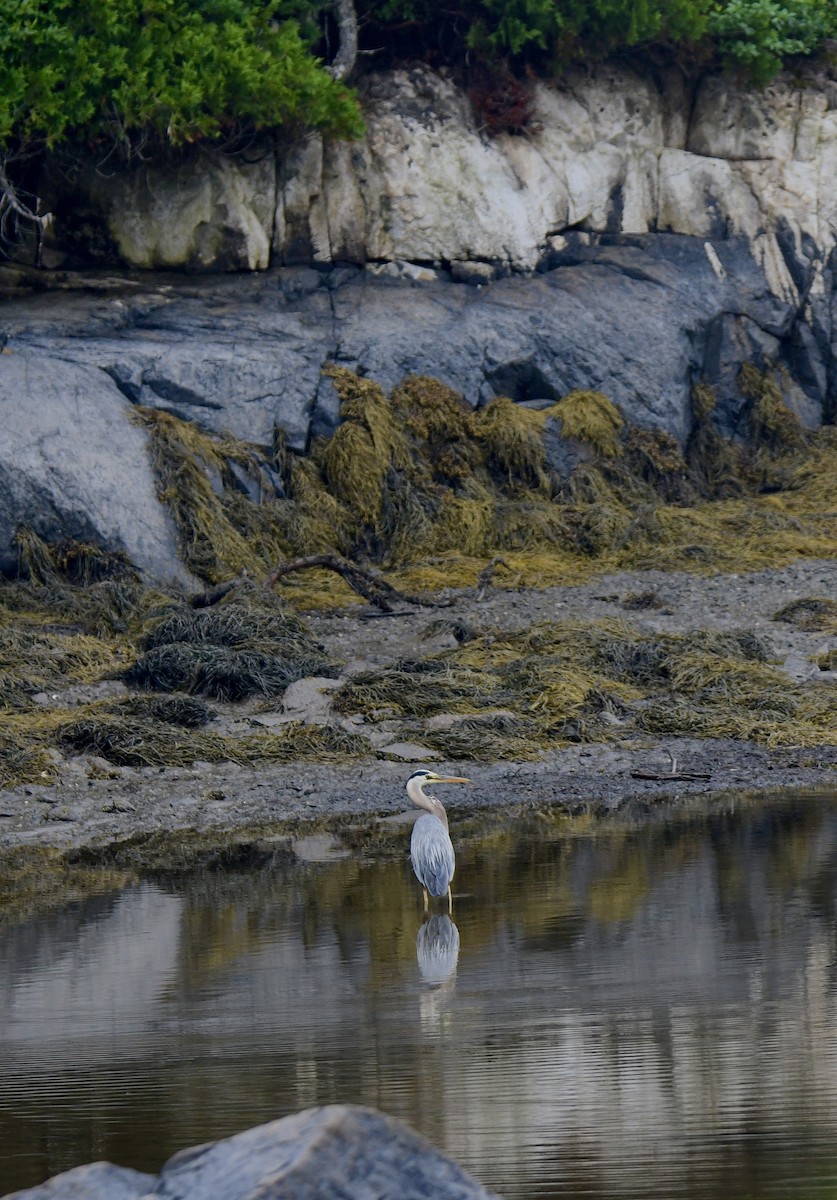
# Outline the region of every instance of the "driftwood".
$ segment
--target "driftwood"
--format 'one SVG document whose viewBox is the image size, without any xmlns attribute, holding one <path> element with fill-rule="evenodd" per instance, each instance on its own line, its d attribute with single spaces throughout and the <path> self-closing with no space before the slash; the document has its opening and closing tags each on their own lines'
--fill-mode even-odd
<svg viewBox="0 0 837 1200">
<path fill-rule="evenodd" d="M 271 572 L 266 581 L 266 587 L 273 587 L 279 579 L 293 571 L 310 568 L 323 568 L 339 573 L 350 587 L 374 606 L 385 613 L 393 613 L 393 605 L 399 603 L 427 607 L 449 607 L 453 602 L 449 599 L 437 599 L 404 593 L 383 579 L 379 573 L 332 554 L 323 554 L 293 559 L 279 565 Z"/>
<path fill-rule="evenodd" d="M 381 615 L 407 615 L 395 612 L 394 605 L 402 604 L 434 608 L 449 607 L 453 602 L 450 598 L 440 599 L 404 593 L 383 579 L 379 573 L 332 554 L 320 554 L 288 560 L 276 566 L 265 580 L 265 587 L 272 589 L 281 578 L 295 571 L 311 568 L 332 570 L 340 575 L 352 589 L 380 611 Z M 190 602 L 193 608 L 209 607 L 217 603 L 248 579 L 245 573 L 234 579 L 227 581 L 192 597 Z"/>
<path fill-rule="evenodd" d="M 630 771 L 631 777 L 636 779 L 643 780 L 670 782 L 705 780 L 711 779 L 711 773 L 686 771 L 678 772 Z"/>
<path fill-rule="evenodd" d="M 478 591 L 477 600 L 482 600 L 487 590 L 493 582 L 494 576 L 499 566 L 512 573 L 513 569 L 504 558 L 498 556 L 493 558 L 480 573 L 478 577 L 477 584 Z"/>
<path fill-rule="evenodd" d="M 678 760 L 670 749 L 666 749 L 666 753 L 670 761 L 671 766 L 669 772 L 659 772 L 651 770 L 637 770 L 629 772 L 635 779 L 668 782 L 707 780 L 711 779 L 711 774 L 686 770 L 678 770 Z"/>
<path fill-rule="evenodd" d="M 225 582 L 205 591 L 192 596 L 190 600 L 191 607 L 198 609 L 210 607 L 218 602 L 244 582 L 245 575 Z"/>
</svg>

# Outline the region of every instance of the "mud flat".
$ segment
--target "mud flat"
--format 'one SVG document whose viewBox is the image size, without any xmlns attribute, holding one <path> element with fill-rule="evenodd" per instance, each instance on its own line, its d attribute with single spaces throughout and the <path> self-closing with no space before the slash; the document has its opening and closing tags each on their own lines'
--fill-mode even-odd
<svg viewBox="0 0 837 1200">
<path fill-rule="evenodd" d="M 628 814 L 635 818 L 724 793 L 726 803 L 742 792 L 837 789 L 837 691 L 834 670 L 824 670 L 835 647 L 835 629 L 823 621 L 776 619 L 777 614 L 805 598 L 837 596 L 837 562 L 802 561 L 783 568 L 711 577 L 653 571 L 607 574 L 581 586 L 457 592 L 444 616 L 449 625 L 434 632 L 426 610 L 383 618 L 362 607 L 305 614 L 306 623 L 330 660 L 343 663 L 334 690 L 363 678 L 378 679 L 399 664 L 441 657 L 448 673 L 458 643 L 451 627 L 492 632 L 464 644 L 481 648 L 553 622 L 599 624 L 625 620 L 637 638 L 724 635 L 745 629 L 769 655 L 771 679 L 782 678 L 797 698 L 811 688 L 822 696 L 826 724 L 816 745 L 796 745 L 788 738 L 701 737 L 651 733 L 633 718 L 649 710 L 647 701 L 600 709 L 583 739 L 551 749 L 542 745 L 520 759 L 491 753 L 490 740 L 498 735 L 497 720 L 485 726 L 486 761 L 479 761 L 480 713 L 467 718 L 470 754 L 457 759 L 432 748 L 429 725 L 449 735 L 457 714 L 444 721 L 393 720 L 391 708 L 368 714 L 334 712 L 331 691 L 308 693 L 311 710 L 286 713 L 287 695 L 266 709 L 264 702 L 217 703 L 212 726 L 227 736 L 242 726 L 279 729 L 291 715 L 295 727 L 354 729 L 352 745 L 369 747 L 343 762 L 196 762 L 183 767 L 120 765 L 92 753 L 52 755 L 53 772 L 49 780 L 29 782 L 0 791 L 0 854 L 41 862 L 141 870 L 263 858 L 274 851 L 290 852 L 306 833 L 330 831 L 351 844 L 401 854 L 405 838 L 397 815 L 407 810 L 402 781 L 417 762 L 427 761 L 468 774 L 473 783 L 447 793 L 453 823 L 471 829 L 476 818 L 507 818 L 524 809 L 554 816 Z M 102 702 L 102 692 L 124 697 L 125 685 L 110 680 L 72 693 L 57 691 L 43 698 L 44 707 Z M 437 675 L 417 673 L 415 692 L 433 694 Z M 498 733 L 504 737 L 520 716 L 510 715 Z M 416 729 L 415 741 L 405 741 L 404 728 Z"/>
</svg>

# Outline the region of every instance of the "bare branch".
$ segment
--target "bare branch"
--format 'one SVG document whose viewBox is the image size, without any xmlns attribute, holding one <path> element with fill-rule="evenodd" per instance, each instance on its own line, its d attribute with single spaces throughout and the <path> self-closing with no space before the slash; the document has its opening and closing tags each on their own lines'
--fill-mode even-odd
<svg viewBox="0 0 837 1200">
<path fill-rule="evenodd" d="M 40 265 L 41 243 L 46 230 L 53 220 L 52 213 L 41 214 L 37 212 L 39 198 L 35 197 L 35 208 L 31 207 L 23 200 L 17 187 L 9 178 L 6 170 L 8 159 L 0 152 L 0 239 L 9 243 L 15 238 L 19 220 L 36 226 L 38 247 L 38 265 Z"/>
<path fill-rule="evenodd" d="M 499 566 L 512 573 L 513 569 L 504 558 L 498 556 L 491 559 L 485 568 L 480 572 L 477 582 L 478 593 L 477 597 L 478 601 L 483 599 L 488 588 L 492 585 L 495 574 Z"/>
</svg>

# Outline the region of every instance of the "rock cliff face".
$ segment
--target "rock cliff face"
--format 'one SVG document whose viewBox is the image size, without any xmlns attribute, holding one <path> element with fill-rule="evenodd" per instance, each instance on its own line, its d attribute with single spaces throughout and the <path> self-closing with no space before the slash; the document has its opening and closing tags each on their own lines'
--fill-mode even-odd
<svg viewBox="0 0 837 1200">
<path fill-rule="evenodd" d="M 534 269 L 555 238 L 573 228 L 595 233 L 671 232 L 711 239 L 745 235 L 777 296 L 798 299 L 801 281 L 795 257 L 806 259 L 814 275 L 806 289 L 821 295 L 822 272 L 837 237 L 837 81 L 822 74 L 806 83 L 782 79 L 764 91 L 746 91 L 725 77 L 709 76 L 691 86 L 673 73 L 650 77 L 611 68 L 572 73 L 555 84 L 534 86 L 530 129 L 522 135 L 487 136 L 466 97 L 450 80 L 421 67 L 368 77 L 361 86 L 368 132 L 360 143 L 326 143 L 316 136 L 286 154 L 252 151 L 239 158 L 200 153 L 191 164 L 174 169 L 144 165 L 132 173 L 92 173 L 82 184 L 105 217 L 112 240 L 126 264 L 144 268 L 258 269 L 282 263 L 451 262 L 479 260 L 515 269 Z"/>
<path fill-rule="evenodd" d="M 369 77 L 363 84 L 368 133 L 358 144 L 328 144 L 314 137 L 288 154 L 252 153 L 247 161 L 201 153 L 189 165 L 82 179 L 73 201 L 106 228 L 106 236 L 80 240 L 69 195 L 52 196 L 59 218 L 45 260 L 57 268 L 84 263 L 189 271 L 193 277 L 136 274 L 119 293 L 18 298 L 0 310 L 0 422 L 15 435 L 0 442 L 0 552 L 24 521 L 49 537 L 72 528 L 122 548 L 153 576 L 172 576 L 173 554 L 139 431 L 126 423 L 132 404 L 153 405 L 266 445 L 278 426 L 298 451 L 313 433 L 329 433 L 338 418 L 336 396 L 320 373 L 324 361 L 337 361 L 390 387 L 409 372 L 437 376 L 479 405 L 500 394 L 527 401 L 555 399 L 575 387 L 601 389 L 637 424 L 664 428 L 682 440 L 691 428 L 690 391 L 696 380 L 715 386 L 719 399 L 715 417 L 724 434 L 735 436 L 744 401 L 735 382 L 743 361 L 778 369 L 786 401 L 808 427 L 833 418 L 837 403 L 837 301 L 833 283 L 837 241 L 837 80 L 823 74 L 808 83 L 781 81 L 764 92 L 747 92 L 714 75 L 689 88 L 675 75 L 652 78 L 605 67 L 534 88 L 530 130 L 488 138 L 464 94 L 448 79 L 421 67 Z M 70 448 L 108 446 L 114 476 L 105 490 L 87 456 Z M 74 469 L 58 470 L 50 449 L 63 444 Z"/>
</svg>

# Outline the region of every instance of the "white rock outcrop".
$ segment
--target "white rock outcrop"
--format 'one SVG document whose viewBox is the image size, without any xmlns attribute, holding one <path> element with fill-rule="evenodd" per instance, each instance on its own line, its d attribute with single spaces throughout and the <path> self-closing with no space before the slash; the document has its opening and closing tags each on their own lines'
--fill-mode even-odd
<svg viewBox="0 0 837 1200">
<path fill-rule="evenodd" d="M 553 238 L 575 228 L 594 233 L 672 232 L 712 239 L 745 234 L 776 296 L 799 299 L 799 285 L 788 265 L 789 244 L 811 263 L 817 278 L 804 284 L 813 296 L 822 288 L 822 268 L 837 239 L 837 80 L 822 72 L 803 83 L 781 79 L 763 90 L 748 90 L 727 77 L 711 75 L 692 85 L 673 72 L 653 78 L 615 65 L 575 70 L 555 82 L 533 85 L 531 127 L 525 134 L 488 136 L 465 93 L 449 78 L 421 65 L 367 77 L 361 85 L 367 132 L 358 143 L 329 142 L 313 135 L 285 154 L 250 152 L 248 159 L 205 152 L 179 167 L 147 166 L 106 178 L 93 171 L 85 186 L 123 260 L 132 267 L 218 270 L 259 269 L 284 263 L 449 262 L 485 261 L 513 269 L 534 269 Z"/>
<path fill-rule="evenodd" d="M 532 132 L 489 137 L 481 130 L 465 95 L 447 78 L 419 66 L 371 78 L 365 85 L 366 137 L 352 147 L 313 139 L 282 165 L 273 248 L 279 261 L 362 262 L 367 260 L 450 261 L 486 260 L 517 269 L 533 269 L 554 236 L 579 227 L 594 233 L 671 232 L 713 239 L 741 233 L 749 239 L 776 296 L 799 297 L 778 237 L 792 238 L 795 250 L 810 260 L 821 288 L 822 267 L 837 240 L 837 83 L 822 75 L 803 86 L 782 80 L 763 90 L 745 90 L 726 77 L 708 76 L 690 96 L 673 77 L 661 86 L 624 68 L 573 72 L 559 82 L 534 86 Z"/>
<path fill-rule="evenodd" d="M 122 260 L 133 268 L 200 271 L 266 269 L 270 264 L 273 225 L 276 203 L 276 168 L 272 153 L 264 152 L 253 161 L 202 151 L 193 160 L 177 165 L 145 163 L 133 170 L 106 174 L 91 170 L 80 185 L 91 203 L 101 210 L 111 241 Z"/>
</svg>

